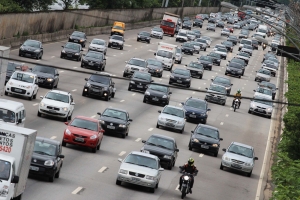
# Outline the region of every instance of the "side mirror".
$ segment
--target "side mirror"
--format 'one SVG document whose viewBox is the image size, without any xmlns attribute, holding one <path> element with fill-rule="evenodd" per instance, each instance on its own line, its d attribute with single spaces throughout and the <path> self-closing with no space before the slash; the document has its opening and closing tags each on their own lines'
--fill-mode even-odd
<svg viewBox="0 0 300 200">
<path fill-rule="evenodd" d="M 210 80 L 213 81 L 213 79 Z"/>
<path fill-rule="evenodd" d="M 231 86 L 233 85 L 232 83 Z"/>
<path fill-rule="evenodd" d="M 63 155 L 58 155 L 59 158 L 65 158 L 65 156 Z"/>
<path fill-rule="evenodd" d="M 208 107 L 207 111 L 211 111 L 210 107 L 209 109 Z"/>
<path fill-rule="evenodd" d="M 17 176 L 15 175 L 11 182 L 11 183 L 15 183 L 15 184 L 19 183 L 19 176 Z"/>
<path fill-rule="evenodd" d="M 225 65 L 228 66 L 228 64 Z"/>
<path fill-rule="evenodd" d="M 278 88 L 275 89 L 278 90 Z"/>
<path fill-rule="evenodd" d="M 60 46 L 63 48 L 64 48 L 64 46 Z"/>
<path fill-rule="evenodd" d="M 83 49 L 79 50 L 82 51 L 83 51 Z"/>
<path fill-rule="evenodd" d="M 115 85 L 115 82 L 112 82 L 112 85 Z"/>
<path fill-rule="evenodd" d="M 194 131 L 191 131 L 191 133 L 194 133 Z"/>
<path fill-rule="evenodd" d="M 159 168 L 159 171 L 164 171 L 164 168 Z"/>
<path fill-rule="evenodd" d="M 146 140 L 142 140 L 142 143 L 146 143 Z"/>
<path fill-rule="evenodd" d="M 223 141 L 223 138 L 219 138 L 220 141 Z"/>
<path fill-rule="evenodd" d="M 179 152 L 179 149 L 175 149 L 176 152 Z"/>
<path fill-rule="evenodd" d="M 258 157 L 255 157 L 254 160 L 258 160 Z"/>
<path fill-rule="evenodd" d="M 151 80 L 151 82 L 154 82 L 154 80 Z"/>
<path fill-rule="evenodd" d="M 127 121 L 131 122 L 134 120 L 130 119 Z"/>
<path fill-rule="evenodd" d="M 128 63 L 128 61 L 125 61 L 125 63 Z"/>
<path fill-rule="evenodd" d="M 256 92 L 256 90 L 252 90 L 255 92 Z"/>
<path fill-rule="evenodd" d="M 207 90 L 208 90 L 208 88 L 204 88 Z"/>
<path fill-rule="evenodd" d="M 41 99 L 43 99 L 43 96 L 40 96 Z"/>
<path fill-rule="evenodd" d="M 172 94 L 172 92 L 169 92 L 169 94 Z"/>
<path fill-rule="evenodd" d="M 159 113 L 161 113 L 160 109 L 158 112 Z"/>
<path fill-rule="evenodd" d="M 43 47 L 39 48 L 42 50 L 43 50 Z"/>
<path fill-rule="evenodd" d="M 226 149 L 224 148 L 223 147 L 222 151 L 226 152 Z"/>
<path fill-rule="evenodd" d="M 97 112 L 97 115 L 101 116 L 101 113 L 99 112 Z"/>
<path fill-rule="evenodd" d="M 153 54 L 156 55 L 156 53 Z"/>
<path fill-rule="evenodd" d="M 75 102 L 71 102 L 71 105 L 75 105 Z"/>
<path fill-rule="evenodd" d="M 17 125 L 18 124 L 22 123 L 22 119 L 18 119 Z"/>
<path fill-rule="evenodd" d="M 117 159 L 119 160 L 117 161 L 122 162 L 122 159 L 120 158 Z"/>
<path fill-rule="evenodd" d="M 56 74 L 56 76 L 59 76 L 59 74 Z"/>
<path fill-rule="evenodd" d="M 69 125 L 69 122 L 64 122 L 65 125 Z"/>
</svg>

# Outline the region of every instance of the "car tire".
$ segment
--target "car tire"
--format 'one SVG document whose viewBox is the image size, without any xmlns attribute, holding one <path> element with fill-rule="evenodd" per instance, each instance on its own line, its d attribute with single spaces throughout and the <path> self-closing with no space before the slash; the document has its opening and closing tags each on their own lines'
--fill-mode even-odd
<svg viewBox="0 0 300 200">
<path fill-rule="evenodd" d="M 108 44 L 108 48 L 112 47 L 110 46 L 112 45 Z"/>
<path fill-rule="evenodd" d="M 223 170 L 223 166 L 221 162 L 220 169 Z"/>
<path fill-rule="evenodd" d="M 191 152 L 193 149 L 190 142 L 189 143 L 188 147 Z"/>
<path fill-rule="evenodd" d="M 52 175 L 52 176 L 48 178 L 49 182 L 54 182 L 54 180 L 55 174 Z"/>
<path fill-rule="evenodd" d="M 198 78 L 201 79 L 202 79 L 203 75 L 202 75 Z"/>
<path fill-rule="evenodd" d="M 226 102 L 225 102 L 221 105 L 225 106 Z"/>
<path fill-rule="evenodd" d="M 66 147 L 66 141 L 65 143 L 62 139 L 62 146 Z"/>
<path fill-rule="evenodd" d="M 68 120 L 71 120 L 72 118 L 72 114 L 73 114 L 72 112 L 70 116 L 68 116 Z"/>
<path fill-rule="evenodd" d="M 238 77 L 241 78 L 241 76 Z"/>
<path fill-rule="evenodd" d="M 206 124 L 207 123 L 207 119 L 206 118 L 203 122 L 203 124 Z"/>
<path fill-rule="evenodd" d="M 190 54 L 193 55 L 193 53 Z"/>
<path fill-rule="evenodd" d="M 206 48 L 203 50 L 206 51 Z"/>
<path fill-rule="evenodd" d="M 34 96 L 33 94 L 33 99 L 37 99 L 36 98 L 38 92 L 38 90 Z"/>
<path fill-rule="evenodd" d="M 126 136 L 126 134 L 123 134 L 121 136 L 124 140 Z"/>
<path fill-rule="evenodd" d="M 225 74 L 226 75 L 227 75 L 226 71 Z"/>
<path fill-rule="evenodd" d="M 41 114 L 38 110 L 37 115 L 39 117 L 41 117 Z"/>
<path fill-rule="evenodd" d="M 28 98 L 31 102 L 33 98 L 33 93 L 32 96 L 28 97 Z"/>
<path fill-rule="evenodd" d="M 97 149 L 97 147 L 93 147 L 95 148 L 92 148 L 92 153 L 96 153 Z"/>
<path fill-rule="evenodd" d="M 172 162 L 170 162 L 167 168 L 169 169 L 167 170 L 172 170 L 173 165 Z"/>
<path fill-rule="evenodd" d="M 8 92 L 5 91 L 5 96 L 8 96 Z"/>
<path fill-rule="evenodd" d="M 184 131 L 184 128 L 186 127 L 183 127 L 180 131 L 181 135 Z"/>
<path fill-rule="evenodd" d="M 53 87 L 56 88 L 58 87 L 58 81 L 57 84 Z"/>
<path fill-rule="evenodd" d="M 123 46 L 122 47 L 121 45 L 120 50 L 123 50 Z"/>
<path fill-rule="evenodd" d="M 68 122 L 68 116 L 63 119 L 64 122 Z"/>
<path fill-rule="evenodd" d="M 118 180 L 116 180 L 116 185 L 121 185 L 122 182 Z"/>
<path fill-rule="evenodd" d="M 212 69 L 212 67 L 210 67 L 209 70 L 210 72 Z"/>
<path fill-rule="evenodd" d="M 154 193 L 155 192 L 155 188 L 149 188 L 150 193 Z"/>
<path fill-rule="evenodd" d="M 250 177 L 251 177 L 252 173 L 252 169 L 248 174 L 247 172 L 247 176 Z"/>
<path fill-rule="evenodd" d="M 131 91 L 131 89 L 128 85 L 128 91 Z"/>
<path fill-rule="evenodd" d="M 59 178 L 60 174 L 60 168 L 59 171 L 55 174 L 55 178 Z"/>
<path fill-rule="evenodd" d="M 145 97 L 143 100 L 143 103 L 146 103 Z"/>
<path fill-rule="evenodd" d="M 160 129 L 159 128 L 159 126 L 157 122 L 156 128 Z"/>
<path fill-rule="evenodd" d="M 110 100 L 110 96 L 108 95 L 106 96 L 105 97 L 105 101 L 109 101 Z"/>
<path fill-rule="evenodd" d="M 113 92 L 111 96 L 113 99 L 115 96 L 115 92 Z"/>
<path fill-rule="evenodd" d="M 80 62 L 81 61 L 81 57 L 82 56 L 78 57 L 77 61 Z"/>
<path fill-rule="evenodd" d="M 214 157 L 217 157 L 218 156 L 218 152 L 216 152 L 215 154 L 214 152 Z"/>
<path fill-rule="evenodd" d="M 181 60 L 177 62 L 179 63 L 177 64 L 181 64 Z"/>
<path fill-rule="evenodd" d="M 139 41 L 139 39 L 136 40 Z"/>
<path fill-rule="evenodd" d="M 100 150 L 101 142 L 97 145 L 97 150 Z"/>
</svg>

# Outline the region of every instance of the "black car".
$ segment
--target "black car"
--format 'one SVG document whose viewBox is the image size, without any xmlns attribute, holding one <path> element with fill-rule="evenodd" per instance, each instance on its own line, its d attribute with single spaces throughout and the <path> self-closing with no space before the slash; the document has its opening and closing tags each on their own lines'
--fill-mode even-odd
<svg viewBox="0 0 300 200">
<path fill-rule="evenodd" d="M 258 50 L 259 42 L 257 40 L 253 39 L 252 38 L 252 43 L 253 49 L 254 49 Z"/>
<path fill-rule="evenodd" d="M 63 47 L 63 51 L 62 49 L 60 57 L 61 58 L 76 59 L 78 62 L 81 61 L 82 56 L 82 52 L 83 50 L 81 45 L 79 44 L 74 43 L 70 42 L 67 42 L 65 46 L 61 46 Z"/>
<path fill-rule="evenodd" d="M 192 24 L 190 21 L 184 21 L 182 25 L 182 29 L 186 29 L 191 30 Z"/>
<path fill-rule="evenodd" d="M 103 71 L 105 70 L 106 63 L 106 59 L 104 54 L 100 52 L 94 51 L 88 51 L 86 55 L 82 58 L 81 65 L 82 68 L 86 67 L 87 68 L 92 68 L 96 70 Z"/>
<path fill-rule="evenodd" d="M 105 134 L 111 133 L 114 134 L 121 135 L 122 138 L 124 138 L 128 135 L 130 127 L 130 122 L 134 121 L 133 120 L 129 118 L 129 113 L 126 111 L 121 109 L 113 108 L 106 108 L 102 114 L 99 112 L 96 114 L 100 115 L 99 122 L 101 125 L 101 127 L 105 130 Z"/>
<path fill-rule="evenodd" d="M 69 35 L 69 37 L 68 41 L 71 42 L 80 44 L 83 47 L 85 47 L 87 40 L 86 34 L 82 32 L 76 31 L 73 32 L 73 33 Z"/>
<path fill-rule="evenodd" d="M 188 21 L 190 21 L 190 17 L 184 17 L 183 20 L 183 22 Z"/>
<path fill-rule="evenodd" d="M 242 60 L 244 59 L 234 57 L 234 58 L 231 59 L 230 62 L 233 62 L 241 64 L 244 68 L 247 66 L 247 62 L 246 64 L 245 60 Z M 244 76 L 244 73 L 243 74 Z"/>
<path fill-rule="evenodd" d="M 222 21 L 218 21 L 216 24 L 217 27 L 224 28 L 225 27 L 225 23 Z"/>
<path fill-rule="evenodd" d="M 200 56 L 202 57 L 198 58 L 199 62 L 203 65 L 204 69 L 207 69 L 211 71 L 212 69 L 213 61 L 211 57 L 207 56 Z"/>
<path fill-rule="evenodd" d="M 144 31 L 140 31 L 142 32 L 138 33 L 137 37 L 137 41 L 144 41 L 148 43 L 149 44 L 151 40 L 151 33 Z"/>
<path fill-rule="evenodd" d="M 208 23 L 216 23 L 216 18 L 209 18 L 208 21 Z"/>
<path fill-rule="evenodd" d="M 28 39 L 22 44 L 19 50 L 19 56 L 32 57 L 37 59 L 42 59 L 43 53 L 43 49 L 42 42 L 35 40 L 30 40 Z"/>
<path fill-rule="evenodd" d="M 191 97 L 187 99 L 186 102 L 182 102 L 181 104 L 185 110 L 186 120 L 189 121 L 206 124 L 208 115 L 208 111 L 212 110 L 208 108 L 208 103 L 204 100 L 197 98 L 196 98 Z"/>
<path fill-rule="evenodd" d="M 199 30 L 194 29 L 192 30 L 195 34 L 196 38 L 200 38 L 201 36 L 201 31 Z"/>
<path fill-rule="evenodd" d="M 221 55 L 217 53 L 213 52 L 210 52 L 207 56 L 211 58 L 213 62 L 213 64 L 217 64 L 215 65 L 220 66 L 221 60 Z"/>
<path fill-rule="evenodd" d="M 174 83 L 186 86 L 188 88 L 190 87 L 191 83 L 191 75 L 190 71 L 185 69 L 180 69 L 178 68 L 173 70 L 172 69 L 169 81 L 169 84 L 173 84 Z"/>
<path fill-rule="evenodd" d="M 182 48 L 181 48 L 183 53 L 186 54 L 188 54 L 193 55 L 194 51 L 194 45 L 188 42 L 184 42 L 186 43 L 182 44 Z"/>
<path fill-rule="evenodd" d="M 232 52 L 233 50 L 233 43 L 229 41 L 223 41 L 221 44 L 225 46 L 228 52 Z"/>
<path fill-rule="evenodd" d="M 232 75 L 236 76 L 240 78 L 242 77 L 240 76 L 242 76 L 244 72 L 244 68 L 241 64 L 233 62 L 229 62 L 231 63 L 227 64 L 227 69 L 226 67 L 225 75 L 229 74 Z"/>
<path fill-rule="evenodd" d="M 190 65 L 185 65 L 187 70 L 189 70 L 191 74 L 192 77 L 199 77 L 197 78 L 202 79 L 204 73 L 204 69 L 202 64 L 196 61 L 192 61 L 188 64 Z"/>
<path fill-rule="evenodd" d="M 156 76 L 160 78 L 161 78 L 163 74 L 163 64 L 162 62 L 157 60 L 153 58 L 149 58 L 148 60 L 147 58 L 148 67 L 147 65 L 148 70 L 148 74 L 149 72 L 152 76 Z"/>
<path fill-rule="evenodd" d="M 92 74 L 89 78 L 85 78 L 86 84 L 85 84 L 82 92 L 82 96 L 95 96 L 103 98 L 107 101 L 114 97 L 115 95 L 116 89 L 114 86 L 115 84 L 112 79 L 110 75 L 99 73 L 94 73 L 96 74 Z"/>
<path fill-rule="evenodd" d="M 144 103 L 149 102 L 157 104 L 162 104 L 163 106 L 168 105 L 170 100 L 170 96 L 172 93 L 169 88 L 169 87 L 162 85 L 150 84 L 145 92 L 143 100 Z"/>
<path fill-rule="evenodd" d="M 203 20 L 199 19 L 195 19 L 193 22 L 193 26 L 195 27 L 199 27 L 202 28 L 203 24 Z"/>
<path fill-rule="evenodd" d="M 36 74 L 38 78 L 38 85 L 40 86 L 44 86 L 52 88 L 57 88 L 59 80 L 59 75 L 58 70 L 52 67 L 48 66 L 37 65 L 32 69 L 32 73 Z"/>
<path fill-rule="evenodd" d="M 31 159 L 31 161 L 29 173 L 31 175 L 36 175 L 48 177 L 49 181 L 52 182 L 54 181 L 54 178 L 59 178 L 60 174 L 60 171 L 63 164 L 63 161 L 64 155 L 62 155 L 62 147 L 60 142 L 55 140 L 50 139 L 41 137 L 36 137 L 33 153 Z"/>
<path fill-rule="evenodd" d="M 198 125 L 193 132 L 191 130 L 192 134 L 189 143 L 189 150 L 197 149 L 213 153 L 213 154 L 216 158 L 218 155 L 219 150 L 220 146 L 220 141 L 224 140 L 221 138 L 220 137 L 219 130 L 215 127 L 207 125 L 199 124 Z"/>
<path fill-rule="evenodd" d="M 149 137 L 147 141 L 143 140 L 142 141 L 144 144 L 142 148 L 141 147 L 141 152 L 145 152 L 154 155 L 158 157 L 161 165 L 165 165 L 170 171 L 174 165 L 175 167 L 175 162 L 176 162 L 179 150 L 176 143 L 175 139 L 170 137 L 158 134 L 154 134 Z"/>
<path fill-rule="evenodd" d="M 24 66 L 24 64 L 10 61 L 8 61 L 6 73 L 5 83 L 3 84 L 7 85 L 6 84 L 9 80 L 12 75 L 16 70 L 27 71 L 28 67 L 29 66 Z"/>
<path fill-rule="evenodd" d="M 129 81 L 128 91 L 134 90 L 138 90 L 143 91 L 147 90 L 148 84 L 152 83 L 153 81 L 150 73 L 145 72 L 135 71 L 131 78 L 130 83 Z"/>
<path fill-rule="evenodd" d="M 272 90 L 272 100 L 274 100 L 276 95 L 276 92 L 278 89 L 275 84 L 274 84 L 270 82 L 262 81 L 259 83 L 258 84 L 259 87 L 264 87 Z"/>
<path fill-rule="evenodd" d="M 211 79 L 212 83 L 212 84 L 224 86 L 226 89 L 228 95 L 230 94 L 231 90 L 233 84 L 232 84 L 230 79 L 225 77 L 216 76 L 214 79 Z"/>
</svg>

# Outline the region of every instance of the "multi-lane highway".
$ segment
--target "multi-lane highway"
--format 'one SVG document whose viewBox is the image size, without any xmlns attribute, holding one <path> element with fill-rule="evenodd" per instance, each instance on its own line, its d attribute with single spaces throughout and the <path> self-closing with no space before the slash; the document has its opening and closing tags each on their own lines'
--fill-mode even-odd
<svg viewBox="0 0 300 200">
<path fill-rule="evenodd" d="M 32 200 L 41 199 L 45 200 L 88 199 L 131 199 L 135 200 L 174 199 L 180 198 L 180 193 L 177 189 L 180 175 L 177 168 L 187 162 L 188 157 L 193 157 L 199 172 L 194 184 L 193 195 L 187 195 L 187 199 L 200 199 L 204 200 L 221 199 L 231 200 L 244 199 L 255 199 L 265 151 L 271 120 L 260 116 L 248 114 L 249 100 L 243 99 L 240 109 L 235 112 L 231 109 L 232 97 L 227 98 L 226 106 L 209 103 L 210 110 L 207 124 L 218 128 L 223 139 L 218 157 L 214 157 L 203 152 L 188 151 L 188 144 L 191 132 L 197 124 L 187 123 L 183 134 L 156 128 L 157 118 L 162 107 L 143 103 L 143 93 L 126 90 L 130 81 L 114 79 L 117 90 L 115 97 L 110 102 L 81 96 L 87 74 L 69 71 L 68 69 L 76 69 L 93 72 L 94 71 L 80 68 L 80 62 L 73 61 L 60 58 L 61 47 L 66 41 L 44 44 L 44 53 L 42 61 L 18 56 L 18 50 L 13 50 L 10 57 L 41 64 L 48 64 L 66 68 L 60 71 L 58 89 L 71 92 L 76 103 L 73 117 L 79 115 L 94 117 L 98 117 L 96 113 L 101 112 L 108 107 L 113 107 L 127 110 L 133 120 L 128 137 L 124 139 L 114 136 L 105 135 L 100 150 L 95 154 L 88 149 L 70 145 L 63 148 L 64 162 L 60 177 L 52 183 L 43 178 L 32 177 L 28 180 L 27 187 L 23 196 L 23 200 Z M 117 174 L 120 164 L 117 159 L 123 158 L 132 150 L 139 150 L 142 146 L 141 139 L 146 139 L 154 133 L 175 137 L 180 152 L 175 167 L 171 170 L 164 170 L 158 189 L 153 193 L 149 193 L 147 189 L 133 185 L 124 184 L 120 187 L 115 184 Z M 121 78 L 126 61 L 133 57 L 144 58 L 154 58 L 153 54 L 157 48 L 158 42 L 162 41 L 173 44 L 177 44 L 174 37 L 164 36 L 164 40 L 152 39 L 150 44 L 136 42 L 137 33 L 142 30 L 150 31 L 150 27 L 142 29 L 126 31 L 124 50 L 113 49 L 109 48 L 107 54 L 107 63 L 105 71 Z M 255 153 L 258 158 L 252 174 L 250 178 L 241 173 L 236 173 L 231 171 L 219 169 L 223 153 L 221 149 L 226 147 L 233 141 L 249 144 L 255 148 Z M 27 113 L 25 127 L 37 130 L 39 136 L 50 138 L 61 141 L 66 124 L 56 119 L 37 117 L 39 98 L 31 101 L 14 96 L 4 97 L 10 99 L 24 103 Z M 251 97 L 258 84 L 254 80 L 256 70 L 260 68 L 263 57 L 263 52 L 260 46 L 259 50 L 255 50 L 243 77 L 241 78 L 230 77 L 233 84 L 231 95 L 240 89 L 243 96 Z M 202 79 L 192 79 L 191 88 L 204 90 L 211 82 L 211 78 L 218 76 L 224 76 L 227 62 L 237 54 L 239 45 L 235 45 L 233 53 L 228 53 L 227 60 L 222 60 L 221 66 L 213 66 L 212 72 L 206 70 Z M 191 96 L 204 99 L 205 93 L 195 92 L 183 89 L 173 89 L 170 104 L 177 106 Z M 203 36 L 209 36 L 213 39 L 211 47 L 205 52 L 201 51 L 199 55 L 206 55 L 212 50 L 214 45 L 227 39 L 220 36 L 221 29 L 217 27 L 216 32 L 206 31 L 206 21 L 201 31 Z M 173 68 L 182 68 L 191 61 L 196 61 L 198 54 L 184 56 L 181 64 L 176 64 Z M 168 84 L 170 71 L 163 71 L 163 78 L 153 78 L 158 83 Z M 94 38 L 109 39 L 108 35 L 88 36 L 90 42 Z M 50 89 L 44 88 L 39 88 L 38 96 L 44 95 Z M 276 84 L 277 76 L 270 81 Z M 233 34 L 238 36 L 239 30 L 235 30 Z"/>
</svg>

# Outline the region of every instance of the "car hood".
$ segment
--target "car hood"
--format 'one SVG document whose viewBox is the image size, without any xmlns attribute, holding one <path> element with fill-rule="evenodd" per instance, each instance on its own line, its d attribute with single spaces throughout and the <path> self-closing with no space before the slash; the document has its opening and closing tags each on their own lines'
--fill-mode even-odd
<svg viewBox="0 0 300 200">
<path fill-rule="evenodd" d="M 177 35 L 176 38 L 187 38 L 187 36 Z"/>
<path fill-rule="evenodd" d="M 150 89 L 147 90 L 152 96 L 161 97 L 164 95 L 168 95 L 166 93 L 159 91 Z"/>
<path fill-rule="evenodd" d="M 150 32 L 153 34 L 163 35 L 163 33 L 162 32 L 152 31 Z"/>
<path fill-rule="evenodd" d="M 215 85 L 220 85 L 226 87 L 230 87 L 231 85 L 232 84 L 228 84 L 220 82 L 211 82 Z"/>
<path fill-rule="evenodd" d="M 95 131 L 85 129 L 77 128 L 79 127 L 68 126 L 68 130 L 73 134 L 78 134 L 78 135 L 90 137 L 91 136 L 97 134 L 97 132 Z"/>
<path fill-rule="evenodd" d="M 199 113 L 203 114 L 206 113 L 206 110 L 192 107 L 184 105 L 184 109 L 188 112 L 192 112 Z"/>
<path fill-rule="evenodd" d="M 67 52 L 79 53 L 80 51 L 79 50 L 75 50 L 70 48 L 65 47 L 64 50 Z"/>
<path fill-rule="evenodd" d="M 264 93 L 255 92 L 254 94 L 254 98 L 260 98 L 272 100 L 272 95 L 262 94 Z"/>
<path fill-rule="evenodd" d="M 226 52 L 217 51 L 217 50 L 213 52 L 224 55 L 228 55 L 227 54 Z"/>
<path fill-rule="evenodd" d="M 195 138 L 202 142 L 204 142 L 214 144 L 219 144 L 219 140 L 217 139 L 211 138 L 203 135 L 197 134 L 196 134 Z"/>
<path fill-rule="evenodd" d="M 35 163 L 34 160 L 38 160 L 42 161 L 53 160 L 53 161 L 55 160 L 55 156 L 44 155 L 33 152 L 32 155 L 32 160 L 31 162 Z"/>
<path fill-rule="evenodd" d="M 160 117 L 169 119 L 178 121 L 182 121 L 185 119 L 177 116 L 175 116 L 171 115 L 163 113 L 162 113 L 158 116 Z"/>
<path fill-rule="evenodd" d="M 216 91 L 208 89 L 207 92 L 210 93 L 215 93 L 219 96 L 225 96 L 226 98 L 226 94 Z"/>
<path fill-rule="evenodd" d="M 136 65 L 127 64 L 126 67 L 133 68 L 137 68 L 139 69 L 144 68 Z"/>
<path fill-rule="evenodd" d="M 103 45 L 94 44 L 90 44 L 89 48 L 90 47 L 94 47 L 97 48 L 104 49 L 107 47 Z"/>
<path fill-rule="evenodd" d="M 222 156 L 226 157 L 224 156 L 231 158 L 229 159 L 233 159 L 241 161 L 247 163 L 253 163 L 253 158 L 250 158 L 240 155 L 228 152 L 227 152 Z"/>
<path fill-rule="evenodd" d="M 151 176 L 157 176 L 158 172 L 158 170 L 157 169 L 153 169 L 146 167 L 140 166 L 133 164 L 125 163 L 123 162 L 120 167 L 120 169 L 126 170 L 134 172 L 141 174 L 143 174 Z"/>
<path fill-rule="evenodd" d="M 163 155 L 173 155 L 173 152 L 175 152 L 169 149 L 164 148 L 156 146 L 145 144 L 142 148 L 142 149 L 147 150 L 151 152 L 157 153 Z"/>
<path fill-rule="evenodd" d="M 272 106 L 261 103 L 257 102 L 250 102 L 252 103 L 256 104 L 254 105 L 262 108 L 267 108 L 265 109 L 270 108 L 274 108 Z"/>
<path fill-rule="evenodd" d="M 31 72 L 37 75 L 39 77 L 53 78 L 54 78 L 54 75 L 52 74 L 42 72 L 36 71 L 35 72 Z"/>
<path fill-rule="evenodd" d="M 69 103 L 68 103 L 57 101 L 50 99 L 43 98 L 41 102 L 45 103 L 44 104 L 53 106 L 57 107 L 61 107 L 61 108 L 65 107 L 69 107 Z"/>
</svg>

